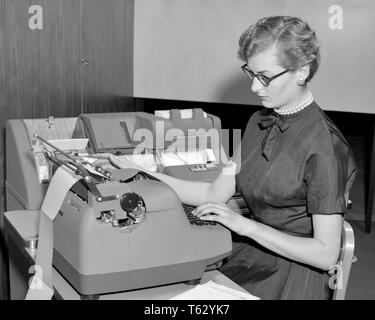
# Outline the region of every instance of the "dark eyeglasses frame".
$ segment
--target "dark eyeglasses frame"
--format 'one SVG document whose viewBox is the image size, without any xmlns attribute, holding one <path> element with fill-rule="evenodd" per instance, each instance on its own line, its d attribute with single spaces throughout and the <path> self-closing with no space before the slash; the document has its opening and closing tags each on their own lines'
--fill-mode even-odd
<svg viewBox="0 0 375 320">
<path fill-rule="evenodd" d="M 247 67 L 247 64 L 245 64 L 241 66 L 242 71 L 252 80 L 255 78 L 256 78 L 266 87 L 268 87 L 271 81 L 290 71 L 290 69 L 287 69 L 275 75 L 270 78 L 261 74 L 256 74 Z"/>
</svg>

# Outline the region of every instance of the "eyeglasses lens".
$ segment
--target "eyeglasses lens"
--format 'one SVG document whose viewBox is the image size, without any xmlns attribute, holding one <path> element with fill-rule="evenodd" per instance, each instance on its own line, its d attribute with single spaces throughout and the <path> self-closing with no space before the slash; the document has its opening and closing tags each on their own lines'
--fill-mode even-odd
<svg viewBox="0 0 375 320">
<path fill-rule="evenodd" d="M 252 71 L 248 69 L 244 66 L 243 65 L 242 69 L 245 74 L 253 81 L 255 76 L 263 85 L 267 87 L 268 86 L 270 81 L 269 80 L 267 77 L 260 75 L 255 75 Z"/>
</svg>

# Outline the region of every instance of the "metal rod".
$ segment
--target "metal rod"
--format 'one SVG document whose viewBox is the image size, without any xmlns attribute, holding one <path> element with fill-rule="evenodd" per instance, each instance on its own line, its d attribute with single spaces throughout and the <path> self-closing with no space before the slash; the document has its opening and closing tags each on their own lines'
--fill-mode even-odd
<svg viewBox="0 0 375 320">
<path fill-rule="evenodd" d="M 64 165 L 68 167 L 70 169 L 76 172 L 78 170 L 79 170 L 76 165 L 69 162 L 65 162 L 59 159 L 53 155 L 49 152 L 47 152 L 47 156 L 53 161 L 54 161 L 60 165 Z"/>
<path fill-rule="evenodd" d="M 53 144 L 49 142 L 45 139 L 37 135 L 35 135 L 35 138 L 39 139 L 39 140 L 48 145 L 55 150 L 59 152 L 75 163 L 77 163 L 77 160 L 73 158 L 69 155 L 57 147 L 53 145 Z"/>
</svg>

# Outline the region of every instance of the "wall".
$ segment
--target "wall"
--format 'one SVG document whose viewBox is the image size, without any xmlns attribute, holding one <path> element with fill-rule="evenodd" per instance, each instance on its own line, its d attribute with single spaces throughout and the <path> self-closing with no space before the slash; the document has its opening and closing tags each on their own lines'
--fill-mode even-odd
<svg viewBox="0 0 375 320">
<path fill-rule="evenodd" d="M 237 43 L 240 33 L 248 26 L 263 16 L 274 15 L 295 15 L 305 19 L 316 32 L 321 44 L 322 60 L 321 67 L 311 85 L 311 89 L 318 103 L 326 110 L 348 111 L 366 113 L 375 113 L 372 96 L 375 86 L 373 79 L 375 72 L 375 60 L 373 56 L 375 45 L 373 41 L 375 30 L 375 2 L 371 0 L 244 0 L 137 0 L 135 4 L 134 83 L 134 96 L 138 97 L 259 105 L 259 100 L 250 91 L 250 83 L 240 70 L 241 61 L 236 58 Z"/>
<path fill-rule="evenodd" d="M 132 97 L 133 87 L 133 26 L 134 0 L 0 0 L 0 196 L 0 298 L 7 298 L 6 265 L 6 251 L 2 229 L 5 206 L 4 193 L 4 179 L 6 167 L 5 158 L 5 123 L 7 119 L 20 118 L 74 117 L 81 113 L 98 112 L 133 111 L 139 108 Z"/>
</svg>

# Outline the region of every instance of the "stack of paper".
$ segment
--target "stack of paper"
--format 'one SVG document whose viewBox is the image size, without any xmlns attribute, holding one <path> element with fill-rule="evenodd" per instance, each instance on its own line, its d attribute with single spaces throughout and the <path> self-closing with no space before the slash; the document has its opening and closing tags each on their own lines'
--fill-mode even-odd
<svg viewBox="0 0 375 320">
<path fill-rule="evenodd" d="M 75 150 L 79 151 L 80 150 L 85 150 L 89 140 L 88 138 L 84 138 L 80 139 L 66 139 L 52 140 L 48 140 L 51 144 L 63 151 Z M 45 145 L 46 148 L 51 151 L 55 151 L 53 148 L 46 144 Z"/>
<path fill-rule="evenodd" d="M 170 299 L 173 300 L 258 300 L 261 299 L 248 293 L 246 293 L 226 287 L 227 286 L 220 285 L 212 281 L 208 281 L 208 282 L 197 286 L 192 289 L 185 292 Z"/>
<path fill-rule="evenodd" d="M 181 119 L 191 119 L 193 115 L 193 109 L 180 109 L 179 112 L 180 110 Z M 170 117 L 170 110 L 155 110 L 154 115 L 155 113 L 155 116 L 164 118 L 169 119 Z M 208 113 L 204 112 L 203 113 L 204 118 L 207 118 L 207 114 Z"/>
</svg>

